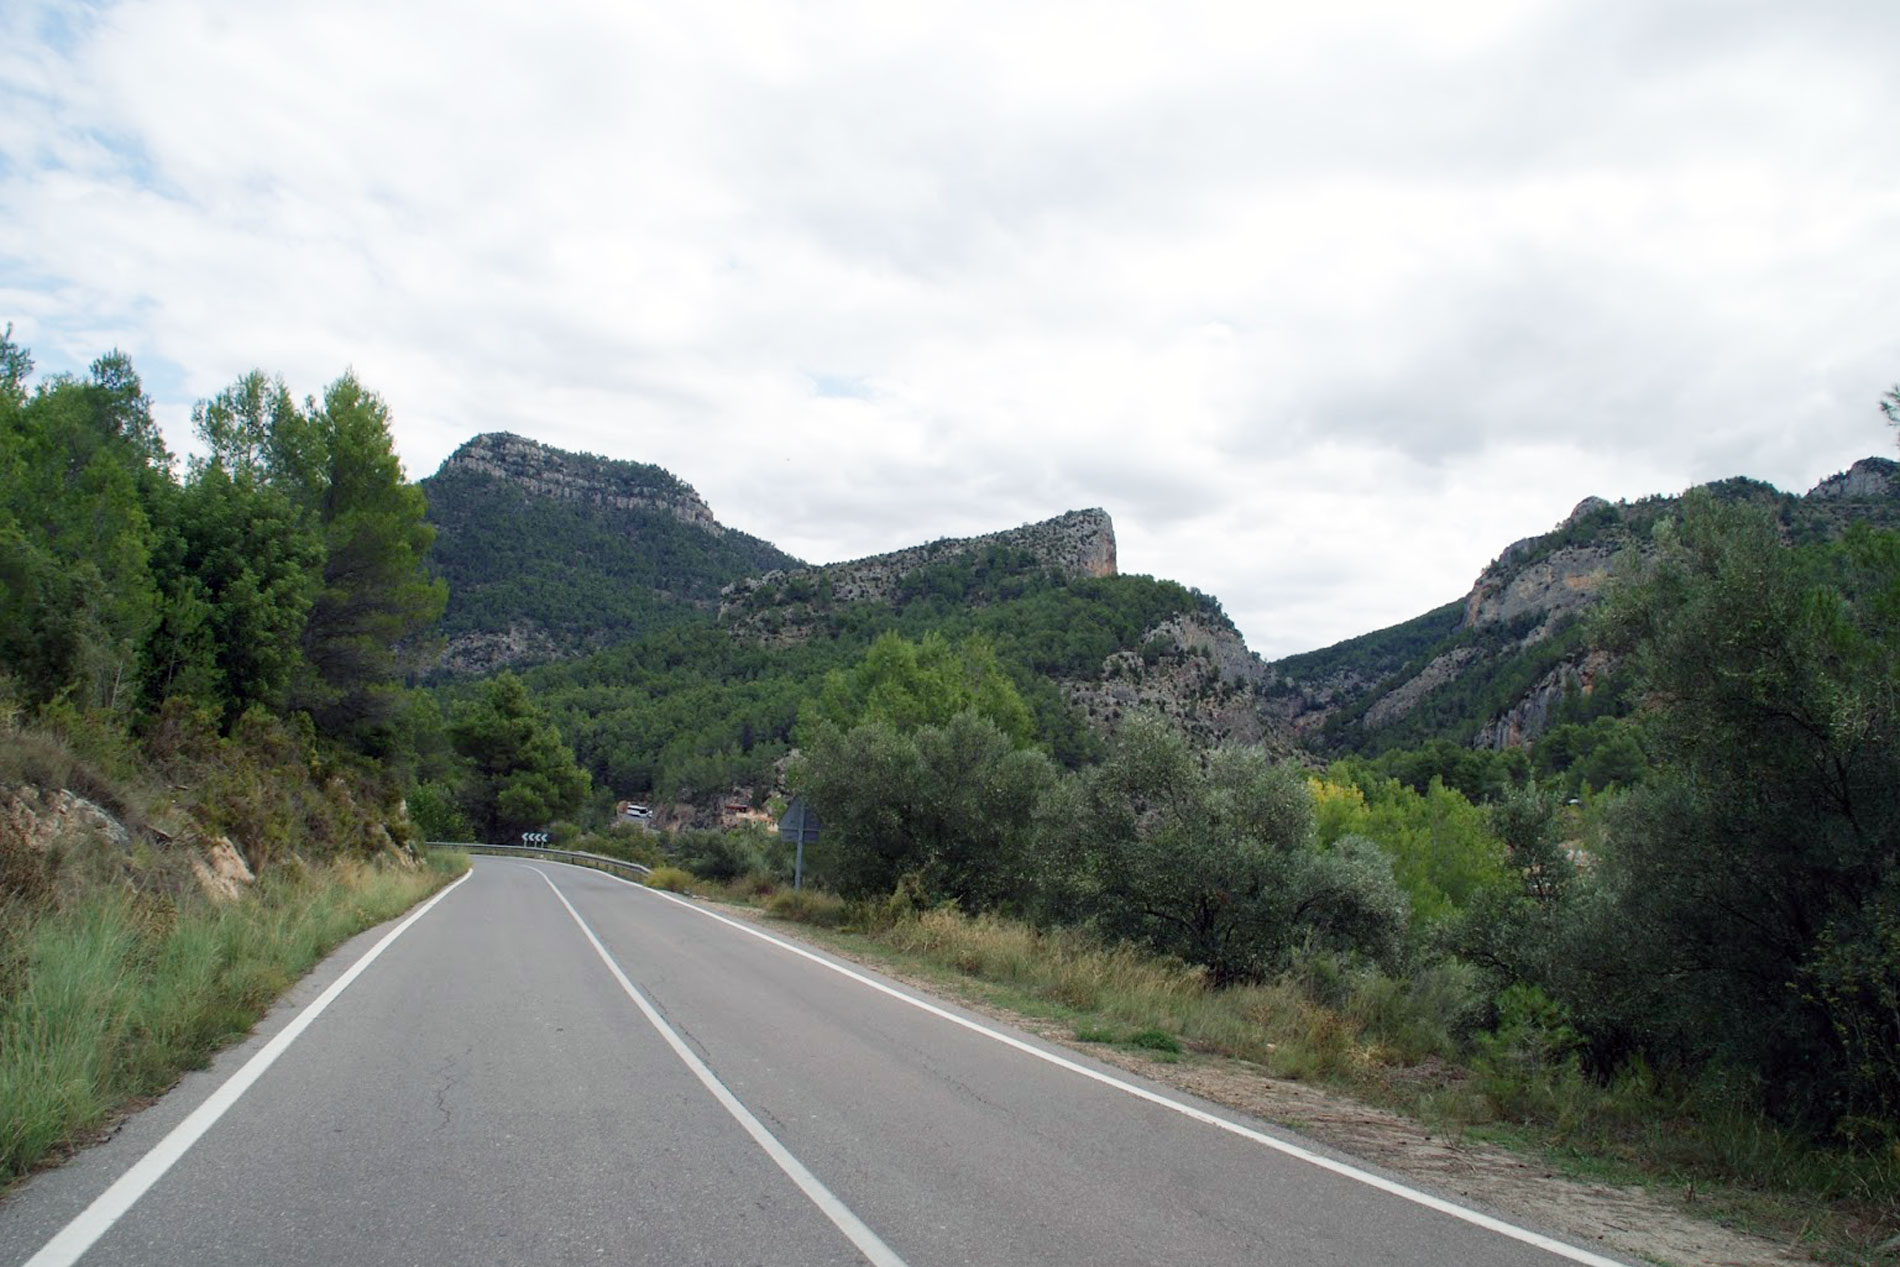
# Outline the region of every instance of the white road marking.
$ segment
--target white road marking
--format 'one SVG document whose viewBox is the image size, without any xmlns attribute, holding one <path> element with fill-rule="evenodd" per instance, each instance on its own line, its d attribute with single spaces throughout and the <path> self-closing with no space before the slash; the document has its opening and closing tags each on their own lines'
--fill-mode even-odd
<svg viewBox="0 0 1900 1267">
<path fill-rule="evenodd" d="M 714 1072 L 698 1057 L 636 986 L 628 978 L 592 930 L 546 873 L 530 866 L 542 876 L 622 988 L 683 1063 L 779 1167 L 875 1267 L 907 1267 L 903 1260 L 781 1143 L 725 1086 Z"/>
<path fill-rule="evenodd" d="M 810 950 L 671 894 L 608 874 L 611 879 L 670 902 L 777 947 L 920 1010 L 1053 1065 L 1330 1172 L 1588 1267 L 1627 1267 L 1627 1263 L 1585 1250 L 1323 1155 L 1086 1066 L 897 989 Z"/>
<path fill-rule="evenodd" d="M 472 869 L 422 905 L 388 933 L 178 1125 L 34 1255 L 23 1267 L 70 1267 L 106 1232 L 211 1128 L 307 1028 L 398 937 L 472 874 Z"/>
</svg>

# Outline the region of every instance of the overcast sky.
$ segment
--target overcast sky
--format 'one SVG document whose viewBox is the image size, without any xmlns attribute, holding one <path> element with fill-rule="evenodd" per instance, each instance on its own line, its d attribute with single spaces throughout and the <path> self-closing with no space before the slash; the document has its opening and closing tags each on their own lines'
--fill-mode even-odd
<svg viewBox="0 0 1900 1267">
<path fill-rule="evenodd" d="M 1102 506 L 1115 518 L 1123 570 L 1172 578 L 1219 596 L 1255 650 L 1273 658 L 1386 626 L 1459 596 L 1505 544 L 1552 527 L 1586 494 L 1628 499 L 1742 473 L 1797 491 L 1895 443 L 1875 405 L 1900 372 L 1900 3 L 1645 0 L 1089 4 L 594 0 L 139 0 L 93 4 L 0 4 L 0 313 L 46 371 L 77 370 L 114 345 L 133 355 L 176 451 L 190 450 L 189 407 L 254 366 L 280 373 L 303 396 L 350 368 L 391 403 L 400 455 L 418 479 L 475 433 L 506 429 L 566 448 L 661 464 L 695 486 L 722 521 L 822 563 Z"/>
</svg>

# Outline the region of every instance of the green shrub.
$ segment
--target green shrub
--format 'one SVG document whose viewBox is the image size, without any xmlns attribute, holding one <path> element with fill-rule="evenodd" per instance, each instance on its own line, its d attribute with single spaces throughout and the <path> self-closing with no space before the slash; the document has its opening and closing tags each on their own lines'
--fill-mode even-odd
<svg viewBox="0 0 1900 1267">
<path fill-rule="evenodd" d="M 1564 1007 L 1535 985 L 1520 982 L 1506 989 L 1497 999 L 1498 1021 L 1495 1030 L 1477 1035 L 1475 1065 L 1485 1092 L 1491 1097 L 1501 1115 L 1516 1120 L 1542 1120 L 1564 1126 L 1575 1122 L 1581 1098 L 1588 1093 L 1577 1056 L 1584 1040 L 1570 1023 Z"/>
<path fill-rule="evenodd" d="M 1227 746 L 1200 755 L 1165 721 L 1137 717 L 1125 722 L 1108 760 L 1065 781 L 1044 800 L 1042 859 L 1048 914 L 1063 921 L 1088 919 L 1109 938 L 1133 942 L 1204 967 L 1216 986 L 1261 981 L 1281 973 L 1301 946 L 1321 946 L 1393 960 L 1405 941 L 1410 904 L 1393 877 L 1391 859 L 1368 839 L 1346 836 L 1322 851 L 1315 844 L 1313 796 L 1302 773 L 1289 764 L 1275 765 L 1263 750 Z"/>
<path fill-rule="evenodd" d="M 766 908 L 768 913 L 778 918 L 830 928 L 839 927 L 847 921 L 848 904 L 835 895 L 812 889 L 780 889 L 768 899 Z"/>
<path fill-rule="evenodd" d="M 692 874 L 678 867 L 667 865 L 662 865 L 652 869 L 644 881 L 647 887 L 675 892 L 691 892 L 694 879 Z"/>
<path fill-rule="evenodd" d="M 756 833 L 701 829 L 688 829 L 676 833 L 666 850 L 670 863 L 706 880 L 723 883 L 765 868 L 765 857 Z"/>
<path fill-rule="evenodd" d="M 1127 1041 L 1129 1045 L 1154 1051 L 1179 1055 L 1182 1050 L 1182 1045 L 1176 1037 L 1165 1030 L 1157 1028 L 1147 1028 L 1132 1034 Z"/>
<path fill-rule="evenodd" d="M 768 901 L 780 888 L 780 880 L 768 872 L 755 870 L 729 880 L 723 886 L 726 895 L 741 902 L 759 903 Z"/>
<path fill-rule="evenodd" d="M 1459 1056 L 1489 1008 L 1478 971 L 1471 966 L 1456 960 L 1446 960 L 1421 968 L 1408 977 L 1394 977 L 1375 970 L 1358 974 L 1344 1003 L 1345 1012 L 1371 1035 L 1390 1047 L 1399 1061 L 1409 1064 L 1434 1056 L 1450 1060 Z"/>
<path fill-rule="evenodd" d="M 578 836 L 569 847 L 576 851 L 590 853 L 652 867 L 664 865 L 666 861 L 655 834 L 636 829 L 632 831 L 615 830 L 604 833 L 593 832 Z"/>
<path fill-rule="evenodd" d="M 425 840 L 475 843 L 475 829 L 461 808 L 452 788 L 439 780 L 420 784 L 406 798 L 409 817 Z"/>
</svg>

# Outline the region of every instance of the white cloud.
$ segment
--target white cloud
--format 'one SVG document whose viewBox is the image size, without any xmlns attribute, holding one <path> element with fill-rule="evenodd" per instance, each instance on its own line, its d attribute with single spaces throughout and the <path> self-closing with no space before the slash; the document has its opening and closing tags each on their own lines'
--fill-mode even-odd
<svg viewBox="0 0 1900 1267">
<path fill-rule="evenodd" d="M 176 447 L 192 400 L 263 364 L 306 393 L 350 366 L 392 401 L 403 457 L 418 476 L 475 432 L 509 428 L 564 446 L 663 464 L 697 486 L 724 520 L 812 559 L 836 559 L 1102 504 L 1116 517 L 1124 565 L 1216 593 L 1260 651 L 1282 655 L 1395 622 L 1455 597 L 1509 540 L 1548 528 L 1585 494 L 1628 498 L 1740 472 L 1798 489 L 1891 442 L 1872 402 L 1900 373 L 1900 338 L 1887 311 L 1900 271 L 1900 93 L 1883 53 L 1900 41 L 1900 11 L 1881 3 L 1522 3 L 801 5 L 334 3 L 318 8 L 204 0 L 126 0 L 85 9 L 19 3 L 0 24 L 0 311 L 48 369 L 75 368 L 116 343 L 145 368 Z"/>
</svg>

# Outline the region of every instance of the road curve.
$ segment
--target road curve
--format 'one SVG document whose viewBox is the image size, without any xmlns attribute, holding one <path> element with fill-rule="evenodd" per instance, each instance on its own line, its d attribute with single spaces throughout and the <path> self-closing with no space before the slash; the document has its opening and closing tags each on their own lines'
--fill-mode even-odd
<svg viewBox="0 0 1900 1267">
<path fill-rule="evenodd" d="M 1321 1164 L 1262 1144 L 1295 1137 L 936 1003 L 915 1007 L 912 992 L 718 920 L 693 904 L 560 864 L 478 858 L 472 875 L 387 946 L 77 1261 L 86 1264 L 652 1263 L 657 1264 L 1075 1264 L 1447 1264 L 1524 1267 L 1616 1261 L 1489 1228 L 1338 1169 L 1321 1147 L 1293 1142 Z M 26 1264 L 57 1236 L 377 943 L 366 936 L 333 957 L 244 1043 L 67 1167 L 38 1177 L 0 1205 L 0 1264 Z"/>
</svg>

